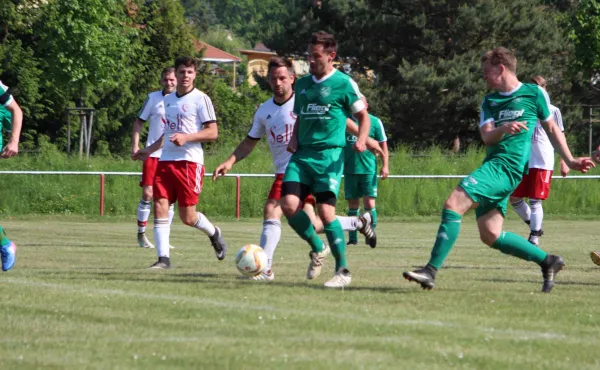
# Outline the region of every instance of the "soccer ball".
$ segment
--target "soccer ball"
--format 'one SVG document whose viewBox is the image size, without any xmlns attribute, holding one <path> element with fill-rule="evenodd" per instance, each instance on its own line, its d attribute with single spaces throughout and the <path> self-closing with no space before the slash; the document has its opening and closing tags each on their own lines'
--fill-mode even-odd
<svg viewBox="0 0 600 370">
<path fill-rule="evenodd" d="M 254 276 L 258 275 L 264 271 L 267 265 L 268 261 L 267 255 L 260 246 L 249 244 L 242 247 L 237 253 L 235 257 L 235 263 L 237 268 L 242 275 L 249 276 Z"/>
</svg>

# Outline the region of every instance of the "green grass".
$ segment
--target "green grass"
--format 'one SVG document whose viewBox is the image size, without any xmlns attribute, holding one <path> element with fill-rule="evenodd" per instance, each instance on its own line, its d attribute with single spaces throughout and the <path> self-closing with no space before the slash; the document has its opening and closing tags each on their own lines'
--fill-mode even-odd
<svg viewBox="0 0 600 370">
<path fill-rule="evenodd" d="M 323 290 L 322 283 L 332 275 L 332 259 L 328 259 L 323 276 L 314 282 L 305 280 L 308 248 L 286 225 L 274 264 L 276 280 L 268 285 L 238 280 L 232 257 L 239 245 L 258 242 L 261 221 L 218 221 L 231 248 L 226 261 L 217 261 L 206 238 L 194 229 L 177 224 L 172 230 L 172 270 L 155 272 L 146 269 L 156 258 L 154 251 L 136 247 L 134 220 L 106 218 L 100 222 L 72 217 L 43 216 L 3 220 L 2 224 L 18 245 L 18 261 L 14 269 L 0 276 L 1 311 L 0 368 L 115 369 L 181 368 L 186 369 L 327 369 L 331 368 L 366 369 L 446 369 L 451 367 L 477 369 L 597 369 L 599 365 L 600 268 L 592 264 L 587 253 L 598 246 L 599 232 L 595 221 L 547 221 L 542 247 L 564 256 L 569 268 L 559 274 L 552 294 L 540 294 L 541 274 L 537 266 L 501 254 L 480 244 L 472 218 L 463 223 L 462 233 L 433 291 L 426 291 L 401 279 L 401 272 L 426 262 L 438 222 L 382 222 L 378 228 L 380 245 L 374 250 L 363 246 L 349 248 L 349 263 L 354 277 L 351 287 L 343 291 Z M 527 234 L 526 226 L 511 216 L 506 228 Z"/>
</svg>

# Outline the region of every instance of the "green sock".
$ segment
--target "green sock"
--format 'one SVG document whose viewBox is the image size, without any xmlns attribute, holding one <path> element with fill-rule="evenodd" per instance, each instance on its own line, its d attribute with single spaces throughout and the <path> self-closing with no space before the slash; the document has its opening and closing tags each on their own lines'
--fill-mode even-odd
<svg viewBox="0 0 600 370">
<path fill-rule="evenodd" d="M 350 231 L 348 232 L 349 236 L 349 241 L 352 241 L 357 242 L 358 240 L 358 233 L 355 229 L 354 231 Z M 359 214 L 359 209 L 349 209 L 347 213 L 348 216 L 358 216 Z"/>
<path fill-rule="evenodd" d="M 8 239 L 6 234 L 3 228 L 0 225 L 0 245 L 4 246 L 10 244 L 10 240 Z"/>
<path fill-rule="evenodd" d="M 323 243 L 317 234 L 312 224 L 310 219 L 306 213 L 302 209 L 294 215 L 288 218 L 288 223 L 292 228 L 300 237 L 308 242 L 311 247 L 312 251 L 318 253 L 324 250 Z"/>
<path fill-rule="evenodd" d="M 461 215 L 450 210 L 444 209 L 442 212 L 442 221 L 439 227 L 435 243 L 431 253 L 431 257 L 428 264 L 431 265 L 437 269 L 440 269 L 455 243 L 460 231 L 461 219 Z"/>
<path fill-rule="evenodd" d="M 364 210 L 371 213 L 372 221 L 372 228 L 375 229 L 377 224 L 377 211 L 375 207 L 371 208 L 373 209 L 366 209 Z"/>
<path fill-rule="evenodd" d="M 497 249 L 503 253 L 511 255 L 527 261 L 532 261 L 541 264 L 547 256 L 547 253 L 541 249 L 535 246 L 519 235 L 509 232 L 502 232 L 501 236 L 497 239 L 491 247 Z"/>
<path fill-rule="evenodd" d="M 346 255 L 346 243 L 344 237 L 344 233 L 341 225 L 337 217 L 334 221 L 324 226 L 324 230 L 328 240 L 333 255 L 335 256 L 336 266 L 335 270 L 337 271 L 341 268 L 347 268 Z"/>
</svg>

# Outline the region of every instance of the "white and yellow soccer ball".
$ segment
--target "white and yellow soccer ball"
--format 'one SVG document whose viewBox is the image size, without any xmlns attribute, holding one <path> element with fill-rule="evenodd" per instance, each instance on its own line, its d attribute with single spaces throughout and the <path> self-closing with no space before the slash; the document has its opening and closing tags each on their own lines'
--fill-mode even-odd
<svg viewBox="0 0 600 370">
<path fill-rule="evenodd" d="M 249 244 L 242 247 L 237 253 L 235 257 L 235 263 L 237 268 L 242 275 L 251 277 L 261 274 L 266 268 L 268 263 L 268 259 L 266 254 L 260 246 L 252 244 Z"/>
</svg>

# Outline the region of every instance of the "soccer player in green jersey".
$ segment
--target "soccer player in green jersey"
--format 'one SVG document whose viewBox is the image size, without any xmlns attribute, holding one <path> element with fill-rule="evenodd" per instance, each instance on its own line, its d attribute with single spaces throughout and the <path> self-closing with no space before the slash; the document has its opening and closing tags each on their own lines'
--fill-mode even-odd
<svg viewBox="0 0 600 370">
<path fill-rule="evenodd" d="M 336 218 L 335 209 L 343 168 L 343 153 L 346 142 L 346 120 L 352 113 L 359 122 L 359 130 L 358 137 L 353 149 L 361 152 L 365 152 L 370 126 L 370 122 L 366 108 L 360 97 L 358 86 L 350 77 L 335 69 L 332 63 L 336 56 L 337 42 L 333 36 L 321 31 L 311 35 L 308 50 L 310 74 L 296 81 L 294 112 L 297 118 L 288 148 L 293 154 L 283 177 L 281 208 L 290 225 L 311 247 L 310 256 L 311 260 L 307 274 L 307 279 L 313 279 L 320 275 L 324 259 L 331 251 L 336 261 L 336 272 L 333 278 L 325 283 L 325 287 L 334 288 L 342 288 L 351 283 L 351 274 L 347 268 L 345 236 L 340 223 Z M 305 199 L 308 193 L 315 195 L 318 206 L 318 211 L 323 223 L 329 246 L 323 243 L 318 236 L 308 216 L 301 208 L 301 199 Z"/>
<path fill-rule="evenodd" d="M 445 202 L 441 222 L 429 262 L 423 268 L 403 273 L 404 277 L 421 285 L 423 289 L 433 289 L 436 274 L 454 245 L 459 233 L 462 216 L 469 210 L 475 208 L 480 237 L 483 243 L 506 254 L 537 263 L 541 267 L 543 278 L 542 292 L 550 292 L 554 284 L 555 275 L 564 267 L 563 257 L 548 254 L 517 234 L 503 231 L 503 223 L 509 197 L 521 180 L 528 167 L 532 138 L 537 121 L 541 122 L 553 146 L 569 167 L 584 172 L 595 165 L 589 158 L 573 158 L 566 143 L 564 135 L 553 120 L 546 97 L 538 85 L 521 83 L 516 76 L 517 59 L 507 48 L 499 47 L 484 54 L 481 59 L 483 77 L 489 88 L 497 91 L 485 96 L 481 105 L 480 132 L 487 149 L 487 154 L 481 166 L 461 181 Z"/>
<path fill-rule="evenodd" d="M 348 202 L 348 216 L 358 216 L 360 213 L 360 198 L 363 198 L 364 207 L 365 211 L 371 215 L 373 228 L 377 226 L 377 212 L 375 206 L 377 195 L 378 176 L 377 175 L 377 157 L 369 151 L 362 152 L 361 154 L 351 149 L 357 137 L 349 133 L 346 137 L 346 148 L 344 152 L 344 188 L 345 198 Z M 381 146 L 383 153 L 382 160 L 383 164 L 380 173 L 382 179 L 386 179 L 389 174 L 388 162 L 389 156 L 387 145 L 387 139 L 383 125 L 379 118 L 369 114 L 371 125 L 369 137 L 377 141 Z M 357 231 L 349 231 L 349 239 L 347 244 L 355 246 L 358 242 L 358 235 Z M 376 248 L 376 238 L 371 238 L 366 241 L 372 248 Z M 368 103 L 366 97 L 362 96 L 361 98 L 368 110 Z"/>
<path fill-rule="evenodd" d="M 19 140 L 22 124 L 23 114 L 20 107 L 10 93 L 8 93 L 8 88 L 0 80 L 0 146 L 1 152 L 0 157 L 4 159 L 12 157 L 18 154 L 18 148 Z M 8 239 L 4 230 L 0 225 L 0 254 L 2 265 L 2 271 L 8 271 L 14 266 L 16 255 L 16 247 L 15 243 Z M 5 148 L 2 148 L 2 122 L 6 123 L 10 122 L 12 130 L 10 139 Z"/>
</svg>

